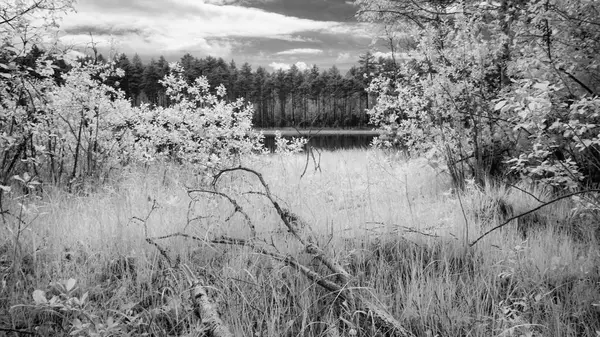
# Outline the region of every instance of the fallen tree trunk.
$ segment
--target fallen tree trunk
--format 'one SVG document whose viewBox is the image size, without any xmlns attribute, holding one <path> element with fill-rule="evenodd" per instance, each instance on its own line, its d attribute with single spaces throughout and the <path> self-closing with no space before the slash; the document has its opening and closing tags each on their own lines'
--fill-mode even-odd
<svg viewBox="0 0 600 337">
<path fill-rule="evenodd" d="M 204 190 L 190 190 L 189 193 L 202 192 L 225 197 L 234 207 L 234 215 L 237 211 L 242 214 L 253 235 L 252 239 L 233 238 L 224 236 L 214 238 L 200 237 L 180 232 L 153 238 L 146 236 L 146 240 L 157 247 L 162 255 L 170 262 L 167 252 L 154 241 L 175 237 L 183 237 L 205 243 L 239 246 L 244 246 L 255 252 L 275 259 L 295 269 L 317 285 L 334 294 L 348 306 L 346 311 L 351 319 L 347 320 L 340 316 L 338 320 L 347 322 L 351 326 L 355 326 L 350 321 L 358 317 L 357 328 L 366 331 L 376 331 L 378 335 L 393 337 L 415 337 L 412 333 L 403 327 L 401 323 L 397 320 L 383 308 L 360 295 L 353 290 L 354 277 L 340 264 L 329 256 L 317 243 L 316 239 L 309 230 L 310 226 L 296 214 L 285 208 L 276 202 L 261 174 L 251 169 L 240 167 L 224 170 L 215 176 L 212 184 L 215 189 L 220 177 L 227 172 L 242 171 L 254 174 L 259 180 L 265 192 L 254 192 L 268 199 L 286 228 L 304 246 L 304 252 L 311 255 L 334 274 L 336 278 L 332 280 L 329 275 L 325 276 L 310 268 L 300 263 L 292 255 L 282 255 L 275 249 L 268 249 L 265 241 L 255 240 L 255 227 L 235 199 L 220 192 Z M 232 334 L 221 318 L 214 304 L 207 294 L 205 286 L 196 277 L 187 265 L 181 266 L 191 288 L 191 297 L 196 315 L 201 319 L 203 336 L 220 337 L 232 337 Z M 139 219 L 145 224 L 145 220 Z"/>
<path fill-rule="evenodd" d="M 382 308 L 362 298 L 353 292 L 349 286 L 353 277 L 338 263 L 327 255 L 316 243 L 316 239 L 306 231 L 311 227 L 296 214 L 281 206 L 275 199 L 262 175 L 254 170 L 243 167 L 221 170 L 214 178 L 212 184 L 215 189 L 221 176 L 227 172 L 240 171 L 249 172 L 257 177 L 265 190 L 261 194 L 269 200 L 287 229 L 304 247 L 305 252 L 309 253 L 337 276 L 337 282 L 327 280 L 313 270 L 308 268 L 289 256 L 285 257 L 282 261 L 298 270 L 312 281 L 331 291 L 339 294 L 352 308 L 353 312 L 361 315 L 361 322 L 364 327 L 368 323 L 386 336 L 401 337 L 409 337 L 414 335 L 407 330 L 390 314 Z M 275 256 L 267 253 L 267 255 Z"/>
<path fill-rule="evenodd" d="M 203 333 L 202 336 L 213 337 L 233 337 L 233 335 L 222 320 L 218 311 L 214 304 L 209 297 L 204 286 L 200 282 L 187 265 L 182 265 L 182 269 L 185 274 L 191 289 L 191 298 L 193 305 L 195 314 L 200 318 L 202 324 L 201 329 Z"/>
</svg>

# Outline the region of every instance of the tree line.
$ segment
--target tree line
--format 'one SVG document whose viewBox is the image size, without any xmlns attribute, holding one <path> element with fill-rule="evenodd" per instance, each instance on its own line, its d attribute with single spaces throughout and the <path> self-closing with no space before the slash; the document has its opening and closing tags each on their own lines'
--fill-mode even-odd
<svg viewBox="0 0 600 337">
<path fill-rule="evenodd" d="M 367 52 L 358 59 L 358 65 L 353 66 L 343 75 L 336 66 L 322 70 L 316 65 L 302 71 L 294 64 L 287 70 L 279 69 L 272 72 L 261 66 L 254 69 L 248 62 L 238 66 L 233 60 L 227 63 L 224 59 L 210 56 L 198 58 L 186 53 L 179 61 L 184 70 L 186 80 L 191 83 L 201 76 L 205 76 L 213 89 L 221 84 L 226 88 L 228 100 L 243 98 L 254 105 L 253 124 L 258 127 L 310 127 L 362 127 L 368 125 L 369 119 L 366 111 L 375 100 L 374 94 L 368 94 L 366 90 L 372 77 L 382 72 L 391 72 L 395 67 L 395 63 L 392 59 L 376 58 L 371 52 Z M 112 85 L 122 90 L 135 106 L 144 103 L 165 107 L 170 105 L 164 86 L 159 82 L 169 71 L 169 64 L 163 56 L 144 63 L 136 53 L 131 59 L 125 54 L 119 54 L 114 59 L 116 66 L 124 71 L 124 77 L 110 79 Z M 99 55 L 99 62 L 105 62 L 103 56 Z"/>
</svg>

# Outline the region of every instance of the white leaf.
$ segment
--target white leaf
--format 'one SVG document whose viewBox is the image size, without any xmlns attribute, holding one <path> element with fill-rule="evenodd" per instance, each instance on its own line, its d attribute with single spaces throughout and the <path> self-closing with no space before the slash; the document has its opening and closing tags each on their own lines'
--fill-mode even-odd
<svg viewBox="0 0 600 337">
<path fill-rule="evenodd" d="M 36 304 L 45 304 L 48 302 L 45 296 L 45 292 L 41 290 L 34 290 L 32 295 L 34 300 Z"/>
<path fill-rule="evenodd" d="M 507 103 L 507 102 L 503 100 L 504 101 L 501 101 L 495 104 L 494 109 L 495 110 L 497 111 L 498 110 L 502 109 Z"/>
<path fill-rule="evenodd" d="M 67 292 L 71 291 L 74 287 L 76 283 L 76 280 L 72 278 L 68 280 L 67 279 L 66 284 L 65 282 Z"/>
</svg>

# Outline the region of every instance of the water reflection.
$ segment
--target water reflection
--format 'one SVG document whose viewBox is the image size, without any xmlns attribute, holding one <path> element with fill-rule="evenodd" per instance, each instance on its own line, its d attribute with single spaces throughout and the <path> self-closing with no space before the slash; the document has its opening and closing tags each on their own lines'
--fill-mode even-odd
<svg viewBox="0 0 600 337">
<path fill-rule="evenodd" d="M 312 133 L 300 131 L 303 137 L 309 138 L 309 144 L 314 147 L 319 149 L 328 150 L 364 148 L 369 146 L 374 137 L 379 136 L 378 132 L 367 130 L 323 130 L 318 132 L 313 130 Z M 265 138 L 265 147 L 271 151 L 275 150 L 274 130 L 263 131 Z M 298 137 L 299 135 L 296 130 L 282 132 L 282 136 L 285 138 Z"/>
</svg>

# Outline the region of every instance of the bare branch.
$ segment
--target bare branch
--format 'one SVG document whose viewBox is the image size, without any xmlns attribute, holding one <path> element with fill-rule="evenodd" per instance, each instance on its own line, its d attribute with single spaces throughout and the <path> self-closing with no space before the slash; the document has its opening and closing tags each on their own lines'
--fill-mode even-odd
<svg viewBox="0 0 600 337">
<path fill-rule="evenodd" d="M 244 218 L 247 225 L 250 229 L 252 236 L 256 236 L 256 229 L 251 219 L 247 213 L 243 209 L 236 200 L 232 198 L 228 195 L 224 193 L 210 190 L 200 189 L 190 189 L 187 194 L 191 196 L 194 193 L 204 193 L 216 195 L 226 199 L 233 205 L 234 209 L 233 213 L 228 217 L 226 221 L 230 220 L 232 216 L 236 213 L 240 213 Z"/>
<path fill-rule="evenodd" d="M 45 0 L 40 0 L 36 2 L 29 7 L 19 13 L 16 13 L 14 16 L 7 18 L 3 16 L 0 16 L 1 19 L 2 17 L 2 21 L 0 21 L 0 25 L 7 24 L 8 24 L 12 21 L 16 20 L 17 18 L 21 17 L 34 10 L 40 8 L 40 6 L 44 1 Z"/>
<path fill-rule="evenodd" d="M 512 217 L 507 220 L 501 224 L 492 228 L 480 236 L 475 240 L 468 245 L 471 247 L 473 246 L 489 234 L 505 226 L 510 223 L 514 220 L 522 217 L 561 200 L 569 198 L 576 195 L 584 194 L 589 193 L 600 192 L 600 189 L 590 189 L 588 190 L 580 191 L 571 193 L 561 196 L 549 201 L 542 204 L 528 211 Z"/>
</svg>

